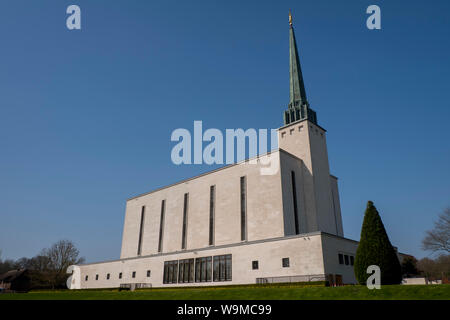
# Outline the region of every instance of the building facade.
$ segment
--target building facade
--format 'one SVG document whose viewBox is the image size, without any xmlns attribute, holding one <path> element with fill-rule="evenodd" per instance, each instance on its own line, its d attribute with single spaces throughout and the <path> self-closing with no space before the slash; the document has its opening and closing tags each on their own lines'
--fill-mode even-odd
<svg viewBox="0 0 450 320">
<path fill-rule="evenodd" d="M 339 283 L 356 283 L 353 271 L 353 262 L 358 242 L 344 238 L 337 178 L 330 174 L 326 141 L 326 131 L 318 125 L 316 112 L 310 108 L 306 95 L 292 21 L 290 16 L 290 98 L 288 107 L 284 112 L 284 125 L 278 129 L 278 149 L 264 155 L 237 163 L 127 200 L 120 260 L 80 265 L 81 288 L 103 288 L 118 287 L 122 284 L 139 284 L 152 287 L 236 284 L 328 280 Z M 274 174 L 261 174 L 268 161 L 275 161 L 279 166 Z"/>
</svg>

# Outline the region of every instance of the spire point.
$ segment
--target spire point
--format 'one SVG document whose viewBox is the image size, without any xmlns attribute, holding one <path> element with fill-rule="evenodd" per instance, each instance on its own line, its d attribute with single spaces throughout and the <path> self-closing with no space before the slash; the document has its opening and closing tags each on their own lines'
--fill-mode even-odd
<svg viewBox="0 0 450 320">
<path fill-rule="evenodd" d="M 297 121 L 305 119 L 317 124 L 317 120 L 316 113 L 310 108 L 307 100 L 305 87 L 301 69 L 299 55 L 293 27 L 291 10 L 289 10 L 289 60 L 290 96 L 288 108 L 284 113 L 284 121 L 285 125 Z"/>
</svg>

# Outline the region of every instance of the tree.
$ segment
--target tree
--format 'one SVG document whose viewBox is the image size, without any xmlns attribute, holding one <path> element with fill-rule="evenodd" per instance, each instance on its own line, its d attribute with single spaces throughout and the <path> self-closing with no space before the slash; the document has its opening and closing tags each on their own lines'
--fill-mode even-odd
<svg viewBox="0 0 450 320">
<path fill-rule="evenodd" d="M 75 247 L 74 243 L 69 240 L 60 240 L 54 244 L 49 248 L 42 251 L 40 256 L 43 257 L 39 262 L 46 266 L 53 276 L 52 286 L 55 287 L 60 286 L 64 286 L 66 280 L 69 275 L 66 272 L 67 268 L 71 265 L 83 263 L 85 258 L 79 256 L 79 250 Z"/>
<path fill-rule="evenodd" d="M 2 274 L 11 270 L 16 269 L 16 265 L 15 261 L 14 261 L 10 259 L 2 260 L 1 257 L 1 249 L 0 251 L 0 274 Z"/>
<path fill-rule="evenodd" d="M 42 255 L 37 255 L 29 260 L 29 268 L 36 271 L 49 271 L 50 269 L 50 260 L 48 256 Z"/>
<path fill-rule="evenodd" d="M 79 257 L 79 251 L 71 241 L 67 240 L 60 240 L 54 244 L 49 248 L 43 249 L 40 254 L 37 255 L 32 258 L 21 258 L 15 261 L 13 260 L 1 260 L 1 249 L 0 252 L 0 274 L 16 269 L 28 269 L 32 288 L 39 289 L 53 288 L 58 287 L 65 288 L 66 279 L 70 275 L 65 273 L 69 266 L 73 264 L 79 264 L 84 262 L 84 258 Z"/>
<path fill-rule="evenodd" d="M 368 201 L 363 222 L 360 241 L 357 249 L 354 266 L 355 276 L 360 284 L 365 284 L 370 274 L 367 274 L 367 268 L 371 265 L 377 265 L 381 271 L 381 285 L 394 284 L 398 284 L 402 281 L 401 267 L 395 250 L 391 244 L 379 214 L 372 201 Z"/>
<path fill-rule="evenodd" d="M 430 280 L 435 280 L 445 278 L 449 279 L 450 275 L 450 255 L 442 255 L 434 260 L 429 258 L 424 258 L 419 260 L 417 264 L 418 268 L 425 277 Z"/>
<path fill-rule="evenodd" d="M 422 248 L 425 250 L 435 252 L 442 252 L 450 253 L 450 207 L 447 207 L 444 212 L 439 215 L 438 220 L 434 223 L 434 227 L 432 230 L 426 231 L 426 235 L 422 242 Z"/>
<path fill-rule="evenodd" d="M 418 262 L 416 258 L 412 256 L 408 256 L 404 258 L 401 264 L 402 274 L 403 276 L 408 277 L 414 276 L 419 274 L 420 273 L 418 269 L 417 268 L 417 262 Z"/>
<path fill-rule="evenodd" d="M 47 257 L 49 261 L 50 270 L 58 272 L 65 272 L 70 265 L 77 264 L 84 262 L 84 258 L 79 258 L 79 250 L 75 247 L 74 243 L 69 240 L 60 240 L 54 244 L 49 248 L 43 250 L 41 255 Z"/>
</svg>

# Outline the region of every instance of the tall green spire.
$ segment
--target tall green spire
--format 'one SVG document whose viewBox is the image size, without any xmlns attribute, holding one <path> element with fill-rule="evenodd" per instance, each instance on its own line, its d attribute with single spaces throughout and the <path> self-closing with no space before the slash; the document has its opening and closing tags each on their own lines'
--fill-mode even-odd
<svg viewBox="0 0 450 320">
<path fill-rule="evenodd" d="M 287 125 L 293 122 L 308 119 L 317 125 L 317 120 L 316 113 L 310 108 L 307 99 L 306 94 L 297 47 L 293 25 L 291 12 L 289 12 L 289 23 L 290 27 L 289 34 L 289 45 L 290 43 L 289 53 L 290 61 L 289 66 L 290 68 L 289 72 L 290 78 L 290 98 L 288 108 L 284 113 L 284 124 Z"/>
<path fill-rule="evenodd" d="M 290 60 L 290 104 L 295 104 L 296 101 L 300 105 L 307 102 L 306 95 L 300 63 L 298 53 L 292 19 L 291 13 L 289 11 L 289 21 L 290 27 L 289 36 L 290 48 L 289 52 Z"/>
</svg>

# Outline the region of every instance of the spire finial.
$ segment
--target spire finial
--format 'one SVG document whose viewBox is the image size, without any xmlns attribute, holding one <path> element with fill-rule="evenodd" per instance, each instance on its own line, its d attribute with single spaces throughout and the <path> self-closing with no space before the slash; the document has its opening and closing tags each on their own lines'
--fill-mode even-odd
<svg viewBox="0 0 450 320">
<path fill-rule="evenodd" d="M 285 111 L 284 118 L 285 125 L 303 119 L 307 119 L 317 124 L 317 118 L 315 113 L 309 106 L 307 99 L 300 63 L 296 41 L 293 27 L 291 10 L 289 10 L 289 26 L 290 24 L 289 33 L 289 58 L 290 62 L 289 64 L 290 70 L 289 74 L 290 78 L 290 96 L 288 110 Z"/>
<path fill-rule="evenodd" d="M 290 98 L 290 102 L 291 106 L 300 105 L 307 103 L 306 94 L 304 86 L 297 46 L 295 37 L 294 30 L 292 23 L 292 17 L 291 10 L 289 10 L 290 36 Z"/>
</svg>

